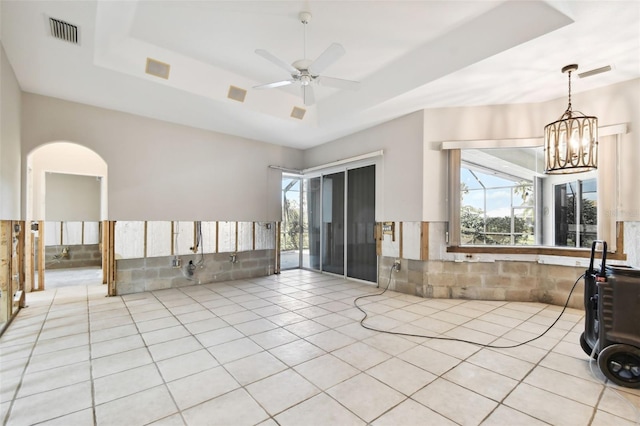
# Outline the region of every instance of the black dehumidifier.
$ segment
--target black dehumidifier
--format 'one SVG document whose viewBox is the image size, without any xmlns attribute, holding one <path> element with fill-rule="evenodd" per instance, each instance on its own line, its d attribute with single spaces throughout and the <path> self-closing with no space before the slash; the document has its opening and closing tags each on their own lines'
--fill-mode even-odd
<svg viewBox="0 0 640 426">
<path fill-rule="evenodd" d="M 603 241 L 594 241 L 592 245 L 589 269 L 585 272 L 584 281 L 585 330 L 580 337 L 580 345 L 587 354 L 597 360 L 598 365 L 603 374 L 614 383 L 621 386 L 640 389 L 640 269 L 623 266 L 606 266 L 607 243 Z M 602 244 L 602 257 L 599 271 L 594 268 L 594 260 L 597 244 Z"/>
</svg>

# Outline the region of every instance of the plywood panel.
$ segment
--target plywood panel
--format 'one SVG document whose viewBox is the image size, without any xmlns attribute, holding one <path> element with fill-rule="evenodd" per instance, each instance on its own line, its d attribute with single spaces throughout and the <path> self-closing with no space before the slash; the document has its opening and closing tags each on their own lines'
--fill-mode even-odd
<svg viewBox="0 0 640 426">
<path fill-rule="evenodd" d="M 40 232 L 41 239 L 44 243 L 44 246 L 58 246 L 63 244 L 62 239 L 62 222 L 49 221 L 45 223 L 44 232 Z"/>
<path fill-rule="evenodd" d="M 171 221 L 151 221 L 147 223 L 147 257 L 171 256 Z"/>
<path fill-rule="evenodd" d="M 82 235 L 83 231 L 82 226 L 82 222 L 75 221 L 73 222 L 63 222 L 63 245 L 82 245 Z"/>
<path fill-rule="evenodd" d="M 402 257 L 406 259 L 420 260 L 421 256 L 421 222 L 404 222 L 401 229 L 402 231 Z"/>
<path fill-rule="evenodd" d="M 236 249 L 236 222 L 218 222 L 218 233 L 219 231 L 218 240 L 218 252 L 234 252 Z"/>
<path fill-rule="evenodd" d="M 174 224 L 174 240 L 175 238 L 174 254 L 181 255 L 185 255 L 192 254 L 195 253 L 191 250 L 195 243 L 194 238 L 194 222 L 190 221 L 176 221 Z"/>
<path fill-rule="evenodd" d="M 274 223 L 265 223 L 257 222 L 256 225 L 256 229 L 255 233 L 256 237 L 255 246 L 256 250 L 275 249 L 275 228 L 276 228 Z"/>
<path fill-rule="evenodd" d="M 144 236 L 144 222 L 140 221 L 118 221 L 115 225 L 115 229 L 114 236 L 115 258 L 119 259 L 144 258 L 144 247 L 145 243 Z"/>
<path fill-rule="evenodd" d="M 249 251 L 253 249 L 253 222 L 238 222 L 238 251 Z"/>
<path fill-rule="evenodd" d="M 99 222 L 84 222 L 84 244 L 100 244 L 100 229 Z"/>
<path fill-rule="evenodd" d="M 212 253 L 216 253 L 216 222 L 210 222 L 205 221 L 201 222 L 202 242 L 202 250 L 205 254 Z"/>
</svg>

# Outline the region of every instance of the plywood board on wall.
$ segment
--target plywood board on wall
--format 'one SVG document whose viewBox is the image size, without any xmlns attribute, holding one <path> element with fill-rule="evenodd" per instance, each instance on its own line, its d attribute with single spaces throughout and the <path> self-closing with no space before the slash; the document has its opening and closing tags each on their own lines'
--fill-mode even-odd
<svg viewBox="0 0 640 426">
<path fill-rule="evenodd" d="M 421 228 L 422 222 L 403 222 L 402 233 L 402 248 L 403 258 L 408 259 L 417 260 L 421 260 Z"/>
<path fill-rule="evenodd" d="M 144 237 L 144 221 L 117 221 L 115 225 L 114 235 L 115 239 L 115 259 L 123 259 L 140 258 L 144 257 L 145 238 Z"/>
<path fill-rule="evenodd" d="M 392 235 L 383 233 L 382 240 L 382 256 L 389 257 L 400 257 L 401 253 L 401 239 L 399 236 L 400 228 L 400 222 L 395 222 L 394 228 L 396 234 L 394 239 Z"/>
</svg>

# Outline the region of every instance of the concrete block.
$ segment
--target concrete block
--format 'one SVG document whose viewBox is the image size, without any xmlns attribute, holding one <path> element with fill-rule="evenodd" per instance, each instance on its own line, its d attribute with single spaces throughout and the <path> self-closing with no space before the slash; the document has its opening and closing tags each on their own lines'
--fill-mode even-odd
<svg viewBox="0 0 640 426">
<path fill-rule="evenodd" d="M 455 277 L 455 283 L 457 286 L 478 287 L 482 286 L 483 277 L 481 274 L 471 273 L 464 274 L 457 274 Z"/>
<path fill-rule="evenodd" d="M 424 272 L 420 270 L 408 270 L 407 275 L 407 281 L 416 285 L 422 285 L 423 283 L 424 276 Z"/>
<path fill-rule="evenodd" d="M 395 291 L 405 294 L 414 295 L 416 295 L 416 288 L 415 284 L 413 284 L 406 282 L 396 282 L 395 289 Z"/>
<path fill-rule="evenodd" d="M 538 301 L 535 290 L 521 289 L 505 289 L 505 300 L 511 301 L 528 302 Z"/>
<path fill-rule="evenodd" d="M 452 291 L 450 287 L 446 286 L 432 286 L 432 293 L 433 293 L 432 297 L 435 298 L 449 299 L 452 298 Z"/>
<path fill-rule="evenodd" d="M 465 274 L 469 272 L 469 262 L 443 262 L 443 272 L 453 274 Z"/>
<path fill-rule="evenodd" d="M 132 270 L 116 270 L 116 283 L 122 283 L 131 282 L 132 280 Z"/>
<path fill-rule="evenodd" d="M 451 273 L 431 273 L 431 271 L 428 275 L 428 284 L 435 286 L 433 287 L 440 286 L 450 286 L 456 284 L 456 275 Z"/>
<path fill-rule="evenodd" d="M 515 274 L 521 276 L 526 276 L 530 275 L 530 267 L 531 263 L 529 262 L 501 261 L 497 262 L 499 266 L 499 272 L 497 273 L 504 274 Z"/>
<path fill-rule="evenodd" d="M 244 269 L 250 269 L 255 268 L 259 266 L 259 264 L 258 260 L 254 259 L 252 260 L 245 260 L 240 262 L 240 267 Z"/>
<path fill-rule="evenodd" d="M 495 262 L 468 262 L 469 273 L 481 275 L 494 275 L 498 274 L 498 264 Z"/>
<path fill-rule="evenodd" d="M 171 288 L 172 284 L 171 280 L 167 279 L 163 280 L 164 279 L 158 279 L 156 280 L 151 280 L 146 282 L 145 285 L 145 291 L 151 291 L 167 289 Z"/>
<path fill-rule="evenodd" d="M 133 283 L 127 282 L 125 283 L 116 283 L 116 293 L 117 295 L 121 295 L 135 293 L 137 292 L 136 287 Z"/>
<path fill-rule="evenodd" d="M 145 259 L 116 259 L 116 269 L 120 270 L 135 269 L 139 269 L 144 268 L 145 264 Z"/>
<path fill-rule="evenodd" d="M 420 272 L 424 272 L 427 271 L 428 267 L 428 262 L 416 260 L 407 260 L 407 262 L 406 269 L 410 272 L 416 271 Z"/>
</svg>

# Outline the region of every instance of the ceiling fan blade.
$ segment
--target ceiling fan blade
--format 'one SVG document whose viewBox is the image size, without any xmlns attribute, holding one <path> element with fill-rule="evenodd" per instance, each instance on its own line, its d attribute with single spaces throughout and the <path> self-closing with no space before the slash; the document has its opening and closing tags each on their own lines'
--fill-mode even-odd
<svg viewBox="0 0 640 426">
<path fill-rule="evenodd" d="M 342 56 L 346 53 L 346 52 L 343 46 L 337 43 L 333 43 L 308 67 L 308 71 L 313 75 L 318 75 L 322 73 L 325 69 L 336 61 Z"/>
<path fill-rule="evenodd" d="M 275 88 L 292 84 L 294 83 L 294 80 L 284 80 L 280 81 L 259 85 L 252 87 L 255 89 L 264 89 Z"/>
<path fill-rule="evenodd" d="M 256 49 L 255 53 L 273 63 L 279 67 L 285 70 L 292 75 L 299 75 L 300 71 L 298 70 L 290 64 L 278 58 L 265 50 L 261 49 Z"/>
<path fill-rule="evenodd" d="M 342 79 L 330 77 L 321 76 L 316 78 L 319 85 L 340 89 L 355 90 L 359 89 L 360 83 L 356 81 Z"/>
<path fill-rule="evenodd" d="M 303 85 L 302 88 L 302 94 L 305 107 L 306 106 L 310 106 L 314 104 L 315 104 L 315 98 L 314 94 L 313 89 L 310 85 Z"/>
</svg>

